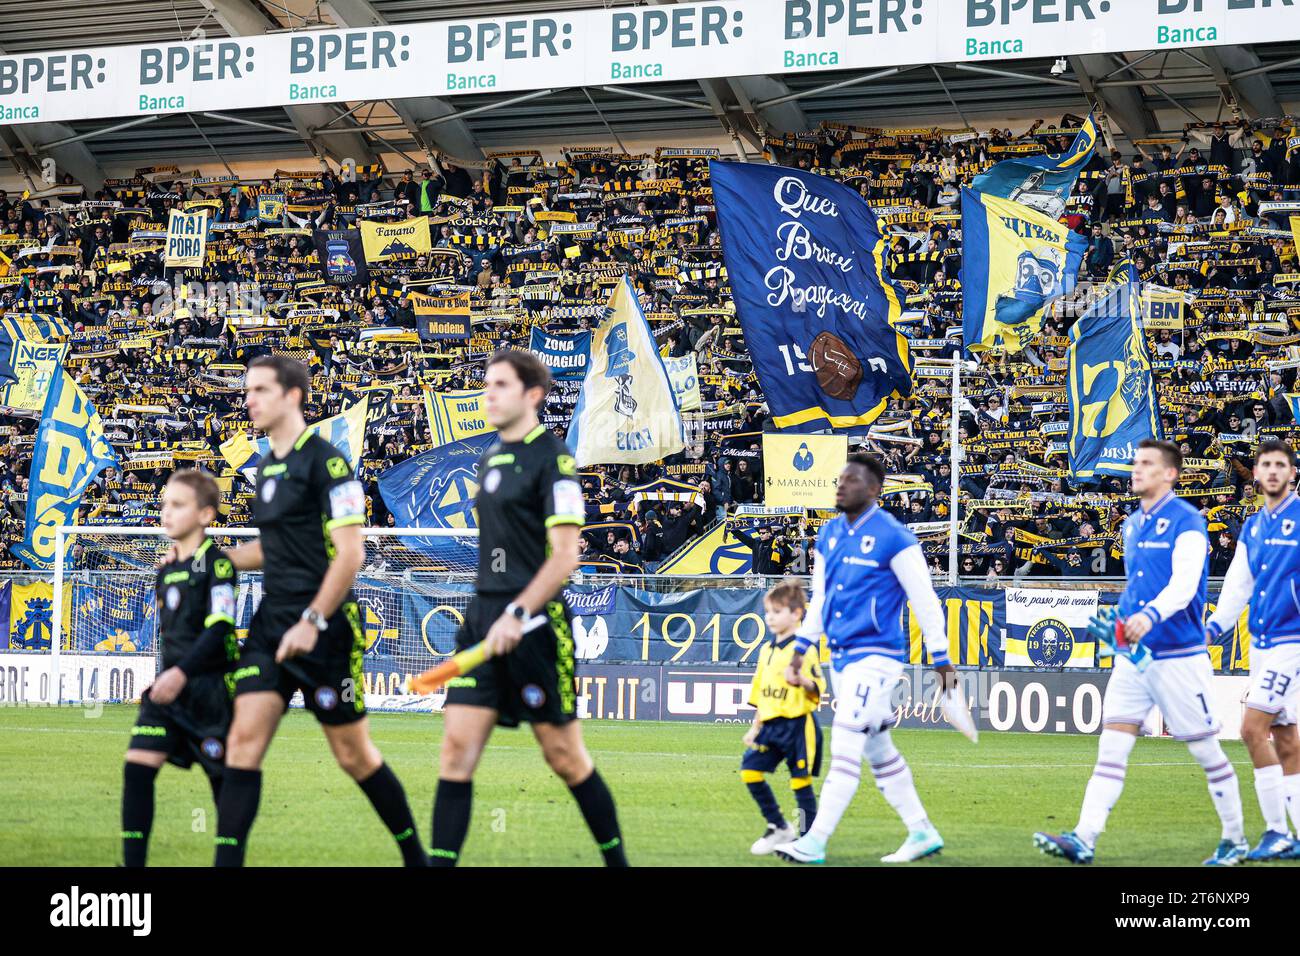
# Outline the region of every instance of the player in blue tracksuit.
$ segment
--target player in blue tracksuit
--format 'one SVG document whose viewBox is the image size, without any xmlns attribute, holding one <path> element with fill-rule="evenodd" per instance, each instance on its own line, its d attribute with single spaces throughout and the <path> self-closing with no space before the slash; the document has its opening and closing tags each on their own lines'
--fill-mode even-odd
<svg viewBox="0 0 1300 956">
<path fill-rule="evenodd" d="M 1127 583 L 1118 606 L 1123 638 L 1103 700 L 1103 723 L 1097 762 L 1086 790 L 1077 827 L 1063 834 L 1034 833 L 1034 844 L 1042 851 L 1080 864 L 1093 861 L 1095 843 L 1123 789 L 1128 760 L 1145 718 L 1157 706 L 1171 735 L 1185 743 L 1206 774 L 1211 796 L 1222 825 L 1221 841 L 1206 865 L 1234 865 L 1244 859 L 1249 847 L 1244 838 L 1242 811 L 1236 773 L 1218 741 L 1219 723 L 1211 707 L 1213 670 L 1208 658 L 1202 621 L 1206 602 L 1208 540 L 1205 520 L 1192 505 L 1174 496 L 1173 489 L 1183 466 L 1178 446 L 1155 438 L 1140 441 L 1132 466 L 1132 487 L 1141 505 L 1122 525 Z"/>
<path fill-rule="evenodd" d="M 1289 836 L 1287 812 L 1300 832 L 1300 739 L 1296 727 L 1297 705 L 1300 701 L 1300 500 L 1292 489 L 1296 475 L 1295 454 L 1288 444 L 1272 438 L 1259 444 L 1253 476 L 1264 496 L 1264 508 L 1249 517 L 1243 526 L 1214 615 L 1206 625 L 1207 638 L 1212 639 L 1233 628 L 1247 605 L 1251 647 L 1251 682 L 1240 732 L 1254 764 L 1255 786 L 1266 830 L 1248 860 L 1300 859 L 1300 844 Z"/>
<path fill-rule="evenodd" d="M 956 672 L 948 658 L 944 616 L 916 536 L 878 505 L 885 475 L 881 462 L 867 455 L 851 455 L 838 480 L 836 504 L 841 514 L 824 526 L 817 539 L 812 601 L 798 634 L 786 680 L 795 684 L 805 653 L 814 649 L 824 632 L 831 654 L 831 674 L 836 700 L 831 739 L 831 765 L 820 796 L 817 814 L 807 833 L 795 841 L 775 848 L 778 855 L 795 862 L 819 863 L 825 860 L 825 846 L 858 789 L 864 756 L 869 762 L 878 788 L 909 829 L 908 837 L 897 851 L 882 858 L 886 862 L 909 862 L 942 850 L 943 840 L 929 821 L 915 789 L 910 768 L 891 740 L 890 731 L 896 720 L 891 694 L 909 657 L 909 638 L 901 623 L 904 605 L 909 602 L 933 661 L 947 688 L 956 684 Z"/>
</svg>

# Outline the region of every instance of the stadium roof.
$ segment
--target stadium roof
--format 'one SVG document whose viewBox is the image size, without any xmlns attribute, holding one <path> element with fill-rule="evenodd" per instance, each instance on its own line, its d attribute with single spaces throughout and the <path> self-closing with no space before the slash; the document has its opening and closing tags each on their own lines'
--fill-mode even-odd
<svg viewBox="0 0 1300 956">
<path fill-rule="evenodd" d="M 1184 123 L 1232 118 L 1234 105 L 1245 118 L 1281 115 L 1300 102 L 1300 41 L 1250 47 L 1234 46 L 1069 57 L 1062 73 L 1051 58 L 920 65 L 873 71 L 833 71 L 565 90 L 294 106 L 0 127 L 0 171 L 34 171 L 46 155 L 86 183 L 98 183 L 107 168 L 160 160 L 211 163 L 323 156 L 363 160 L 401 153 L 412 164 L 423 163 L 427 147 L 470 159 L 491 148 L 596 142 L 731 141 L 739 154 L 756 154 L 764 134 L 811 129 L 824 120 L 907 126 L 965 123 L 980 128 L 1019 117 L 1056 117 L 1103 104 L 1114 132 L 1130 139 L 1180 131 Z M 253 35 L 277 32 L 638 5 L 636 0 L 31 0 L 7 0 L 0 9 L 0 53 L 15 54 L 95 46 Z"/>
</svg>

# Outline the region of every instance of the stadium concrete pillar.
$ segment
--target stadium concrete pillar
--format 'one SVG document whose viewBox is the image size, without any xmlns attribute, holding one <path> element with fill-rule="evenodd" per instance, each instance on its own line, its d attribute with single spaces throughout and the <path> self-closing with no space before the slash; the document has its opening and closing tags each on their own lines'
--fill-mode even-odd
<svg viewBox="0 0 1300 956">
<path fill-rule="evenodd" d="M 456 108 L 446 100 L 433 97 L 395 98 L 389 100 L 391 107 L 422 149 L 428 154 L 436 149 L 452 158 L 481 159 L 484 154 L 468 124 L 463 120 L 451 120 L 436 124 L 429 124 L 430 120 L 443 118 L 456 112 Z M 368 0 L 329 0 L 321 5 L 327 9 L 336 24 L 346 27 L 369 27 L 386 25 L 387 21 Z"/>
<path fill-rule="evenodd" d="M 1267 73 L 1257 73 L 1243 77 L 1233 77 L 1237 73 L 1254 70 L 1263 64 L 1251 48 L 1239 46 L 1229 46 L 1216 48 L 1202 48 L 1195 51 L 1195 55 L 1201 58 L 1211 71 L 1225 99 L 1230 105 L 1235 103 L 1247 118 L 1272 117 L 1281 116 L 1284 112 L 1277 98 L 1275 90 Z"/>
<path fill-rule="evenodd" d="M 1102 91 L 1097 87 L 1098 77 L 1104 77 L 1115 72 L 1115 64 L 1104 55 L 1089 54 L 1068 58 L 1073 72 L 1085 96 L 1093 106 L 1101 109 L 1108 119 L 1112 134 L 1116 124 L 1129 141 L 1145 138 L 1150 135 L 1153 125 L 1153 119 L 1144 102 L 1139 87 L 1109 87 Z"/>
<path fill-rule="evenodd" d="M 311 131 L 337 118 L 327 105 L 312 105 L 284 106 L 285 111 L 298 134 L 318 158 L 328 155 L 339 162 L 349 158 L 358 164 L 373 162 L 375 154 L 361 133 L 331 137 L 326 141 L 318 141 L 311 135 Z M 232 37 L 263 35 L 272 30 L 279 29 L 279 24 L 269 20 L 262 10 L 249 0 L 199 0 Z"/>
</svg>

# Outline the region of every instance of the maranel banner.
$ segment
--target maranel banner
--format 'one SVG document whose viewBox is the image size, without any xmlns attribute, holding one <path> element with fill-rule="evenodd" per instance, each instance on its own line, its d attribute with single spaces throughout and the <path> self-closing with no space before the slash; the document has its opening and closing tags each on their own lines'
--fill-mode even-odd
<svg viewBox="0 0 1300 956">
<path fill-rule="evenodd" d="M 1050 58 L 1080 54 L 1267 43 L 1300 38 L 1300 17 L 1292 4 L 1265 0 L 904 0 L 719 0 L 708 2 L 440 21 L 29 53 L 0 57 L 0 123 L 31 123 L 329 102 L 692 80 L 714 77 L 793 73 L 996 59 Z"/>
</svg>

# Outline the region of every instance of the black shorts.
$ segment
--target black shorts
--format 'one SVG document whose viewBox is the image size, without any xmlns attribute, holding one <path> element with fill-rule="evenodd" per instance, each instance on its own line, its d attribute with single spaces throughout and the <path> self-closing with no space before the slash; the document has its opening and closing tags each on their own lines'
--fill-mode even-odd
<svg viewBox="0 0 1300 956">
<path fill-rule="evenodd" d="M 576 718 L 576 694 L 574 680 L 574 647 L 571 610 L 561 598 L 547 602 L 542 612 L 548 619 L 547 623 L 525 633 L 520 643 L 510 654 L 491 659 L 473 671 L 449 682 L 446 704 L 488 707 L 498 711 L 498 726 L 515 727 L 521 722 L 564 724 Z M 457 651 L 480 642 L 513 598 L 507 595 L 476 595 L 467 608 L 464 620 L 456 635 Z"/>
<path fill-rule="evenodd" d="M 187 769 L 197 761 L 209 776 L 220 776 L 224 762 L 226 737 L 231 721 L 232 709 L 229 689 L 224 674 L 202 674 L 188 681 L 185 688 L 175 701 L 167 705 L 155 704 L 145 693 L 131 734 L 129 749 L 166 753 L 168 762 Z"/>
<path fill-rule="evenodd" d="M 327 629 L 319 635 L 313 652 L 276 664 L 275 656 L 284 633 L 300 620 L 303 605 L 274 603 L 263 599 L 253 618 L 233 676 L 235 695 L 272 690 L 280 694 L 286 708 L 295 691 L 302 690 L 305 705 L 323 725 L 344 725 L 366 717 L 363 676 L 364 637 L 357 604 L 346 600 L 329 619 Z"/>
<path fill-rule="evenodd" d="M 774 771 L 784 760 L 792 778 L 820 775 L 822 750 L 820 728 L 813 713 L 800 718 L 774 718 L 763 723 L 753 748 L 746 750 L 742 758 L 742 769 L 767 773 Z"/>
</svg>

